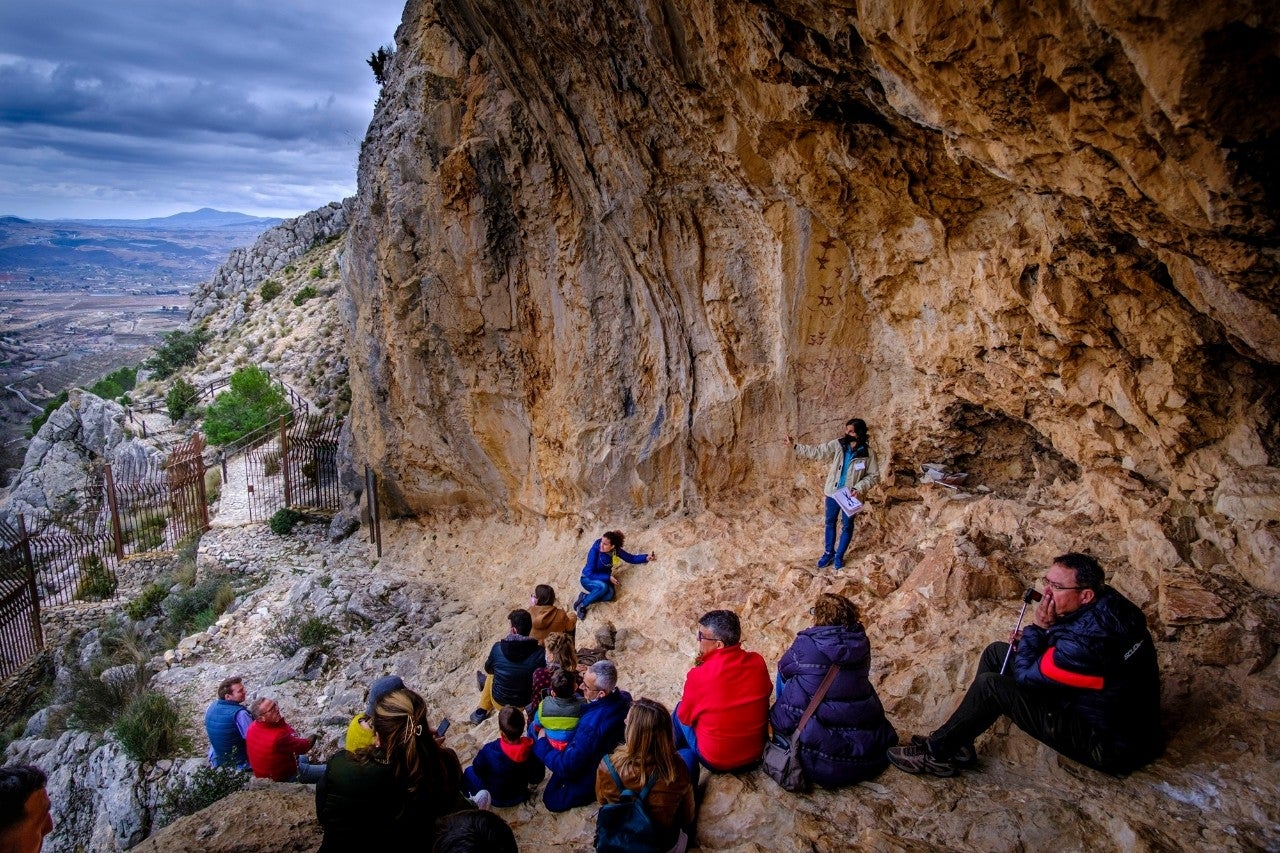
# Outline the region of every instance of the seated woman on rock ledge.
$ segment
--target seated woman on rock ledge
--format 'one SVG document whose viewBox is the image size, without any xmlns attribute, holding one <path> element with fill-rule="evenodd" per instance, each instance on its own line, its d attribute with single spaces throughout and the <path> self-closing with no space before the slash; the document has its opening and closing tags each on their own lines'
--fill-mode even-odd
<svg viewBox="0 0 1280 853">
<path fill-rule="evenodd" d="M 849 785 L 875 777 L 887 767 L 886 751 L 897 744 L 898 738 L 869 679 L 871 649 L 856 604 L 840 594 L 825 593 L 818 596 L 813 609 L 815 626 L 802 630 L 780 660 L 778 670 L 778 699 L 769 714 L 774 733 L 790 739 L 809 780 L 826 788 Z M 803 731 L 796 735 L 794 730 L 830 668 L 836 667 L 838 672 Z"/>
<path fill-rule="evenodd" d="M 439 744 L 434 730 L 428 725 L 425 700 L 409 689 L 397 689 L 382 697 L 376 704 L 373 722 L 376 744 L 354 753 L 344 750 L 332 757 L 316 790 L 316 813 L 325 835 L 320 850 L 326 853 L 374 849 L 413 838 L 420 849 L 431 849 L 436 818 L 461 810 L 487 806 L 491 797 L 483 791 L 472 801 L 461 794 L 463 771 L 456 752 Z"/>
</svg>

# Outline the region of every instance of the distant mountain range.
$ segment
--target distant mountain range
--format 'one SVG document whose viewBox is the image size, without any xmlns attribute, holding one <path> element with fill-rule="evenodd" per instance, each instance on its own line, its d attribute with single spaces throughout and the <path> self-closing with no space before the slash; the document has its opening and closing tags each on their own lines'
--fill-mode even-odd
<svg viewBox="0 0 1280 853">
<path fill-rule="evenodd" d="M 210 208 L 202 208 L 195 211 L 177 213 L 170 216 L 135 220 L 123 219 L 86 219 L 46 220 L 24 219 L 13 216 L 0 217 L 0 223 L 39 224 L 43 225 L 68 224 L 105 228 L 125 228 L 155 230 L 207 230 L 227 227 L 242 228 L 256 228 L 259 232 L 285 221 L 277 217 L 257 217 L 235 212 L 222 211 Z"/>
<path fill-rule="evenodd" d="M 155 291 L 186 293 L 194 283 L 208 279 L 234 248 L 251 246 L 263 232 L 283 222 L 280 218 L 257 217 L 206 208 L 165 217 L 136 220 L 37 220 L 8 216 L 0 217 L 0 287 L 40 288 L 51 292 L 89 290 L 94 292 Z"/>
</svg>

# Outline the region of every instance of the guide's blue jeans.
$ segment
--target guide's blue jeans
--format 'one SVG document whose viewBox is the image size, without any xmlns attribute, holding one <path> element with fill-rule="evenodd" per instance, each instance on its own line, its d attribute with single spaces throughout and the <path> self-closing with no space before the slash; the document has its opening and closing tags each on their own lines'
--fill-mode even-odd
<svg viewBox="0 0 1280 853">
<path fill-rule="evenodd" d="M 615 600 L 615 586 L 609 581 L 598 580 L 585 577 L 580 577 L 580 584 L 587 593 L 579 605 L 584 609 L 598 602 Z"/>
<path fill-rule="evenodd" d="M 833 497 L 825 497 L 825 536 L 824 541 L 825 549 L 824 554 L 834 554 L 837 561 L 842 563 L 853 534 L 854 520 L 853 516 L 844 515 L 839 503 Z M 836 526 L 839 518 L 843 518 L 838 546 L 836 546 Z"/>
</svg>

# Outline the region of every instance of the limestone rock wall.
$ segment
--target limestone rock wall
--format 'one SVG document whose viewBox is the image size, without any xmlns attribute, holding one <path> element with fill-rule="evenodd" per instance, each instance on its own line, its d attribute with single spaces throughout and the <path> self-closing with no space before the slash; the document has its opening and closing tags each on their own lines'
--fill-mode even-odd
<svg viewBox="0 0 1280 853">
<path fill-rule="evenodd" d="M 215 313 L 222 305 L 261 283 L 265 278 L 280 271 L 323 242 L 341 236 L 347 228 L 349 211 L 347 202 L 334 202 L 273 227 L 262 234 L 252 247 L 234 249 L 208 282 L 201 283 L 193 292 L 190 319 L 194 322 Z"/>
<path fill-rule="evenodd" d="M 114 401 L 102 399 L 86 391 L 72 388 L 68 401 L 52 413 L 29 444 L 22 468 L 0 506 L 0 520 L 16 529 L 18 515 L 25 515 L 29 519 L 71 513 L 84 498 L 82 493 L 91 474 L 104 463 L 120 467 L 138 466 L 161 454 L 159 447 L 134 437 L 126 430 L 124 409 Z"/>
<path fill-rule="evenodd" d="M 1275 174 L 1277 7 L 1259 2 L 1146 6 L 1098 1 L 1013 4 L 794 2 L 413 0 L 407 7 L 392 68 L 363 151 L 344 271 L 351 356 L 353 452 L 379 469 L 392 512 L 505 511 L 519 517 L 588 520 L 802 500 L 818 475 L 795 462 L 785 436 L 826 441 L 851 414 L 869 420 L 890 496 L 927 460 L 983 466 L 993 488 L 1020 475 L 990 461 L 1011 446 L 1086 491 L 1103 482 L 1108 510 L 1124 513 L 1126 483 L 1145 496 L 1127 504 L 1165 530 L 1173 565 L 1199 541 L 1205 567 L 1222 558 L 1263 589 L 1280 590 L 1278 382 L 1280 351 Z"/>
</svg>

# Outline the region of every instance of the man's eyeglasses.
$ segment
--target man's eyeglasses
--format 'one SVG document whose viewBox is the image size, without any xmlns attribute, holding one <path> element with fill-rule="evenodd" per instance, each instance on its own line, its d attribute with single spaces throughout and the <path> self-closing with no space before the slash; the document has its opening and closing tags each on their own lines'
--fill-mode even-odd
<svg viewBox="0 0 1280 853">
<path fill-rule="evenodd" d="M 709 635 L 704 635 L 701 631 L 697 631 L 697 640 L 700 642 L 706 641 L 711 642 L 719 642 L 719 639 L 713 636 Z"/>
<path fill-rule="evenodd" d="M 1045 582 L 1049 587 L 1055 591 L 1067 591 L 1084 589 L 1086 587 L 1062 585 L 1048 578 L 1045 578 Z"/>
</svg>

